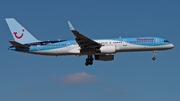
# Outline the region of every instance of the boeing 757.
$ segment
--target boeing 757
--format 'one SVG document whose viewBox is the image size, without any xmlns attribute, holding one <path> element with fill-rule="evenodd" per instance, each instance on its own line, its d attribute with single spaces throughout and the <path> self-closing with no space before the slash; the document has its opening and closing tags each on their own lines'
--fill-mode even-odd
<svg viewBox="0 0 180 101">
<path fill-rule="evenodd" d="M 64 40 L 46 41 L 42 41 L 37 39 L 21 25 L 13 18 L 6 18 L 6 21 L 10 29 L 12 35 L 14 39 L 9 41 L 9 42 L 13 45 L 8 48 L 11 50 L 19 52 L 34 54 L 40 55 L 57 56 L 71 55 L 80 56 L 86 55 L 87 57 L 85 63 L 86 66 L 91 65 L 93 64 L 93 60 L 109 61 L 114 60 L 114 54 L 120 52 L 135 52 L 148 51 L 152 51 L 153 55 L 152 60 L 155 60 L 157 51 L 172 49 L 175 46 L 167 40 L 163 38 L 157 37 L 143 37 L 123 38 L 119 38 L 99 39 L 92 39 L 82 34 L 74 28 L 70 22 L 68 20 L 68 24 L 71 30 L 75 37 L 75 39 L 73 40 Z"/>
</svg>

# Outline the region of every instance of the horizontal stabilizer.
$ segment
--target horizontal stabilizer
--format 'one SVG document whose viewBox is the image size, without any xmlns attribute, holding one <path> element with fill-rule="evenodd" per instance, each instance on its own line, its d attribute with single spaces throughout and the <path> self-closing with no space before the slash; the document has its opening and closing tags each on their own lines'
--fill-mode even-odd
<svg viewBox="0 0 180 101">
<path fill-rule="evenodd" d="M 9 41 L 12 45 L 16 47 L 21 48 L 29 49 L 29 47 L 25 45 L 19 43 L 15 41 Z"/>
</svg>

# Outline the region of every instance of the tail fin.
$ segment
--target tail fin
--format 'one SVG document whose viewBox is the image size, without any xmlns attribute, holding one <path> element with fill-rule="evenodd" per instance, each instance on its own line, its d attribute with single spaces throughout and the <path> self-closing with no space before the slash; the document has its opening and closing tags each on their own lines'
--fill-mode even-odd
<svg viewBox="0 0 180 101">
<path fill-rule="evenodd" d="M 38 40 L 32 35 L 21 25 L 13 18 L 7 18 L 5 19 L 9 27 L 15 41 L 22 44 L 35 42 L 39 42 L 39 40 Z"/>
</svg>

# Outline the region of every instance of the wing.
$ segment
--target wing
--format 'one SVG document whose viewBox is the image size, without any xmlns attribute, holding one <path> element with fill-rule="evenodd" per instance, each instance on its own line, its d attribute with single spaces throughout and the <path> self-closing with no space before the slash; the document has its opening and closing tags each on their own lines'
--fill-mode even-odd
<svg viewBox="0 0 180 101">
<path fill-rule="evenodd" d="M 76 37 L 75 39 L 77 43 L 78 43 L 82 50 L 83 49 L 91 49 L 100 48 L 102 45 L 85 36 L 80 33 L 76 30 L 74 28 L 70 22 L 68 20 L 68 22 L 70 29 L 72 32 Z"/>
</svg>

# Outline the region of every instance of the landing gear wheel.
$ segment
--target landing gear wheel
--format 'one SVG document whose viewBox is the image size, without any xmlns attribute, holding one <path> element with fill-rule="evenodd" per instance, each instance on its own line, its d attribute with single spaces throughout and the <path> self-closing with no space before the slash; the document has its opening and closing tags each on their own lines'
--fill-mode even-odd
<svg viewBox="0 0 180 101">
<path fill-rule="evenodd" d="M 153 57 L 152 60 L 156 60 L 156 57 Z"/>
<path fill-rule="evenodd" d="M 94 64 L 93 63 L 92 60 L 89 64 L 90 65 Z"/>
<path fill-rule="evenodd" d="M 87 61 L 85 64 L 87 67 L 89 65 Z"/>
<path fill-rule="evenodd" d="M 90 60 L 91 61 L 95 60 L 91 57 Z"/>
<path fill-rule="evenodd" d="M 88 65 L 92 65 L 93 64 L 93 60 L 94 60 L 92 55 L 88 55 L 88 57 L 86 59 L 85 65 L 88 66 Z"/>
</svg>

